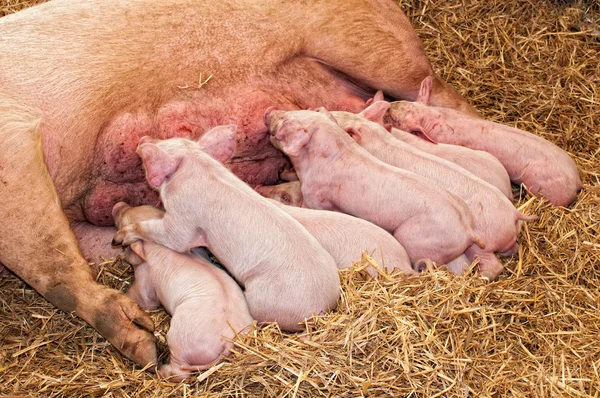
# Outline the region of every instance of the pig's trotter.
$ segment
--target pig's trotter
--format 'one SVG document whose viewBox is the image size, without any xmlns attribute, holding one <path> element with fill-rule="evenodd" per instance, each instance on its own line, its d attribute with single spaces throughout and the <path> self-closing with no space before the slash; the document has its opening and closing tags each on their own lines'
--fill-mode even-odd
<svg viewBox="0 0 600 398">
<path fill-rule="evenodd" d="M 149 331 L 153 326 L 151 319 L 131 300 L 118 292 L 98 284 L 94 281 L 91 270 L 81 254 L 75 237 L 64 214 L 43 157 L 41 136 L 38 130 L 40 118 L 38 113 L 0 93 L 0 216 L 3 224 L 0 230 L 0 261 L 61 310 L 75 313 L 95 328 L 125 355 L 142 365 L 156 362 L 155 338 Z"/>
<path fill-rule="evenodd" d="M 469 248 L 466 253 L 470 260 L 474 260 L 475 256 L 479 258 L 479 263 L 478 267 L 480 276 L 489 280 L 492 281 L 498 278 L 504 269 L 503 265 L 493 253 L 479 251 L 473 248 Z"/>
<path fill-rule="evenodd" d="M 154 334 L 153 336 L 154 325 L 152 321 L 134 301 L 120 293 L 111 289 L 100 287 L 104 290 L 89 294 L 89 302 L 84 299 L 87 306 L 78 314 L 88 321 L 96 330 L 106 338 L 121 352 L 142 366 L 157 363 L 157 355 Z"/>
</svg>

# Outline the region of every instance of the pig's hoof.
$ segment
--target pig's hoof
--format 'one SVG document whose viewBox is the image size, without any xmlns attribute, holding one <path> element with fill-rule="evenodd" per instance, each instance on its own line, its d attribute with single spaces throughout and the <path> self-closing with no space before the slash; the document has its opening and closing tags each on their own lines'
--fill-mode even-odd
<svg viewBox="0 0 600 398">
<path fill-rule="evenodd" d="M 173 364 L 165 364 L 158 367 L 158 372 L 161 377 L 171 382 L 181 382 L 187 379 L 191 374 L 191 372 Z"/>
<path fill-rule="evenodd" d="M 481 268 L 481 265 L 479 271 L 479 276 L 485 279 L 488 279 L 490 282 L 495 280 L 501 275 L 503 271 L 503 267 L 485 268 Z"/>
<path fill-rule="evenodd" d="M 124 355 L 143 367 L 157 364 L 156 338 L 153 334 L 154 324 L 148 315 L 132 300 L 121 293 L 104 287 L 104 292 L 91 298 L 95 300 L 95 310 L 89 315 L 89 323 L 103 336 L 109 341 Z"/>
</svg>

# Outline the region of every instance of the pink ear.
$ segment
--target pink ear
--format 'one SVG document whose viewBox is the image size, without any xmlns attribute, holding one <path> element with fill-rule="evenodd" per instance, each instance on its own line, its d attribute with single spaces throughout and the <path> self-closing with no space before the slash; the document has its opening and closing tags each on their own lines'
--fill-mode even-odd
<svg viewBox="0 0 600 398">
<path fill-rule="evenodd" d="M 296 157 L 302 148 L 310 141 L 311 135 L 309 131 L 303 128 L 294 127 L 294 120 L 288 120 L 282 124 L 276 133 L 274 138 L 280 141 L 281 150 L 289 156 Z"/>
<path fill-rule="evenodd" d="M 125 258 L 130 264 L 134 266 L 139 265 L 146 261 L 146 257 L 143 248 L 143 241 L 136 241 L 129 246 L 126 251 Z"/>
<path fill-rule="evenodd" d="M 151 186 L 156 188 L 160 187 L 165 180 L 173 175 L 179 167 L 180 159 L 176 159 L 160 148 L 156 144 L 148 143 L 144 143 L 139 145 L 136 151 L 141 158 L 143 162 L 148 182 Z"/>
<path fill-rule="evenodd" d="M 432 92 L 433 86 L 433 77 L 431 76 L 426 76 L 421 83 L 420 91 L 419 91 L 417 99 L 417 102 L 424 104 L 428 106 L 430 105 L 430 97 Z"/>
<path fill-rule="evenodd" d="M 373 98 L 368 99 L 365 104 L 365 107 L 367 107 L 374 103 L 374 102 L 381 101 L 385 101 L 385 98 L 383 93 L 380 89 L 379 91 L 377 91 Z"/>
<path fill-rule="evenodd" d="M 377 101 L 372 104 L 361 112 L 360 111 L 359 116 L 363 117 L 371 121 L 379 124 L 383 124 L 383 119 L 390 106 L 390 103 L 385 101 Z"/>
<path fill-rule="evenodd" d="M 198 142 L 202 149 L 204 151 L 220 162 L 223 163 L 230 159 L 235 151 L 236 143 L 236 135 L 237 127 L 234 123 L 229 125 L 224 125 L 215 127 L 203 134 L 198 141 Z"/>
<path fill-rule="evenodd" d="M 316 112 L 318 112 L 326 116 L 337 125 L 338 124 L 336 119 L 334 117 L 326 108 L 322 107 L 316 109 Z"/>
<path fill-rule="evenodd" d="M 142 241 L 135 241 L 137 242 L 133 242 L 130 246 L 133 252 L 139 256 L 143 261 L 147 261 L 143 247 L 143 245 Z"/>
<path fill-rule="evenodd" d="M 436 141 L 429 136 L 424 128 L 420 126 L 417 126 L 416 128 L 411 131 L 411 133 L 423 139 L 431 142 L 435 144 L 437 144 L 437 141 Z"/>
<path fill-rule="evenodd" d="M 123 202 L 118 202 L 113 206 L 112 213 L 113 220 L 115 221 L 115 225 L 119 228 L 120 228 L 120 224 L 122 213 L 130 207 L 127 203 Z"/>
</svg>

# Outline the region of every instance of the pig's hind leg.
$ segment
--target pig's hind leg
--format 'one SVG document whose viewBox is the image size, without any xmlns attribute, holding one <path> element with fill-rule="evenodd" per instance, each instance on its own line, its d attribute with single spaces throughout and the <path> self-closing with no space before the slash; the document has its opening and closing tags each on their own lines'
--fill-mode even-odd
<svg viewBox="0 0 600 398">
<path fill-rule="evenodd" d="M 490 252 L 486 252 L 478 248 L 473 245 L 465 253 L 468 259 L 472 261 L 476 258 L 480 259 L 479 260 L 478 268 L 480 276 L 487 278 L 491 281 L 494 280 L 503 272 L 504 268 L 502 264 L 495 255 L 496 254 Z"/>
<path fill-rule="evenodd" d="M 56 190 L 45 163 L 39 126 L 42 117 L 39 113 L 0 92 L 0 216 L 2 223 L 0 230 L 0 261 L 30 285 L 50 302 L 63 311 L 74 312 L 97 330 L 125 355 L 142 365 L 156 362 L 156 348 L 152 321 L 134 302 L 117 291 L 110 289 L 95 282 L 90 268 L 82 256 L 66 216 L 62 211 Z"/>
<path fill-rule="evenodd" d="M 159 366 L 158 371 L 161 377 L 166 379 L 172 382 L 180 382 L 186 380 L 191 374 L 190 370 L 187 370 L 178 363 L 172 362 L 165 364 Z"/>
</svg>

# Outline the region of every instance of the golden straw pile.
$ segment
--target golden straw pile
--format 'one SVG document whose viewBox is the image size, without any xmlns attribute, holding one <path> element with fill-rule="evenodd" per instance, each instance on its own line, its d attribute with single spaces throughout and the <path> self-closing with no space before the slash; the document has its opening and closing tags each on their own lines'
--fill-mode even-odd
<svg viewBox="0 0 600 398">
<path fill-rule="evenodd" d="M 237 345 L 231 357 L 187 384 L 166 383 L 135 367 L 81 320 L 57 310 L 14 276 L 0 277 L 0 395 L 65 396 L 190 396 L 202 393 L 206 396 L 414 396 L 418 397 L 507 396 L 547 397 L 554 396 L 600 396 L 600 6 L 595 1 L 519 0 L 470 0 L 432 1 L 404 0 L 400 3 L 420 34 L 436 70 L 447 79 L 488 118 L 544 136 L 571 153 L 579 167 L 586 189 L 569 209 L 557 208 L 525 194 L 517 204 L 523 212 L 540 216 L 522 228 L 519 255 L 508 261 L 500 280 L 489 284 L 473 275 L 453 276 L 441 270 L 410 279 L 383 277 L 370 281 L 360 269 L 369 258 L 365 257 L 353 270 L 342 272 L 342 296 L 337 311 L 314 321 L 305 335 L 282 334 L 274 326 L 255 330 Z M 126 288 L 132 279 L 128 267 L 119 261 L 102 264 L 99 281 L 117 288 Z M 37 2 L 0 0 L 0 16 Z M 153 313 L 163 345 L 169 317 L 161 310 Z"/>
</svg>

